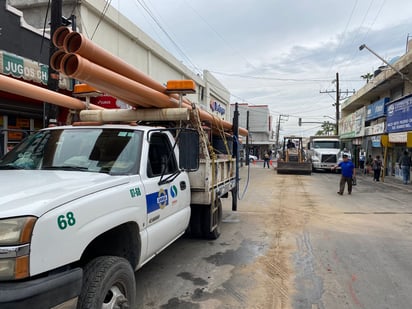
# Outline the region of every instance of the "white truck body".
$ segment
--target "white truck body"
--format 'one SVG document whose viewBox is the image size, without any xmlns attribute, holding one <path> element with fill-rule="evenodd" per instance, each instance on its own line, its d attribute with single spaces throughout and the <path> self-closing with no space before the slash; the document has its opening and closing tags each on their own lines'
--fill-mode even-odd
<svg viewBox="0 0 412 309">
<path fill-rule="evenodd" d="M 340 140 L 338 136 L 311 136 L 309 142 L 308 149 L 308 153 L 312 163 L 312 171 L 321 170 L 329 170 L 338 163 L 339 158 L 341 150 L 340 149 Z"/>
<path fill-rule="evenodd" d="M 229 154 L 214 158 L 207 154 L 202 156 L 199 168 L 193 171 L 180 169 L 180 150 L 173 133 L 160 127 L 128 125 L 89 125 L 57 127 L 44 129 L 31 136 L 0 160 L 0 281 L 0 291 L 9 291 L 9 294 L 0 293 L 0 308 L 51 308 L 59 305 L 68 308 L 85 308 L 91 305 L 84 300 L 91 295 L 86 295 L 85 277 L 93 276 L 93 270 L 103 263 L 108 274 L 106 285 L 117 293 L 111 308 L 132 308 L 135 285 L 133 271 L 139 268 L 187 231 L 213 239 L 220 235 L 221 207 L 220 198 L 228 195 L 236 186 L 234 161 Z M 110 281 L 123 271 L 133 277 L 129 283 Z M 92 295 L 99 306 L 109 291 L 105 290 Z M 198 155 L 196 148 L 200 144 L 193 143 L 193 149 L 184 149 L 186 153 Z M 22 222 L 22 217 L 33 221 L 32 225 Z M 204 135 L 199 135 L 202 143 L 207 144 Z"/>
</svg>

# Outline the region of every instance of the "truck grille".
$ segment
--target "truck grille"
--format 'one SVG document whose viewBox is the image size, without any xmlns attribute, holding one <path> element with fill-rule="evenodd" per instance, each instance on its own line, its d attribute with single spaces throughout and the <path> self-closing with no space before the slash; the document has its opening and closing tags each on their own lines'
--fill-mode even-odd
<svg viewBox="0 0 412 309">
<path fill-rule="evenodd" d="M 337 163 L 336 155 L 322 155 L 321 162 L 330 163 Z"/>
</svg>

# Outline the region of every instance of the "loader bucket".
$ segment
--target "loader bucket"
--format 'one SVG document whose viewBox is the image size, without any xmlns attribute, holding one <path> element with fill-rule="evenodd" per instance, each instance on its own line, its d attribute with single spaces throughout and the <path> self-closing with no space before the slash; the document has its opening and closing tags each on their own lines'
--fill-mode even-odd
<svg viewBox="0 0 412 309">
<path fill-rule="evenodd" d="M 281 161 L 277 163 L 277 173 L 280 174 L 296 174 L 311 175 L 312 169 L 312 164 L 309 162 L 300 162 L 302 163 L 296 162 L 281 162 Z"/>
</svg>

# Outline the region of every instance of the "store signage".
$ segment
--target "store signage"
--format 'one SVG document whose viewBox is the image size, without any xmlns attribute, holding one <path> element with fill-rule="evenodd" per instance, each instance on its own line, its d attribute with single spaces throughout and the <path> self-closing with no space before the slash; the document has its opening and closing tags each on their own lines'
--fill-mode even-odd
<svg viewBox="0 0 412 309">
<path fill-rule="evenodd" d="M 376 148 L 380 148 L 381 146 L 381 137 L 380 135 L 378 136 L 372 136 L 371 139 L 372 147 Z"/>
<path fill-rule="evenodd" d="M 365 120 L 367 121 L 375 119 L 381 117 L 385 116 L 386 112 L 385 104 L 389 102 L 390 98 L 386 97 L 376 101 L 368 106 L 367 107 L 366 118 Z"/>
<path fill-rule="evenodd" d="M 118 109 L 119 107 L 117 104 L 117 99 L 111 96 L 104 95 L 102 96 L 94 97 L 90 99 L 91 103 L 92 103 L 99 106 L 110 109 Z"/>
<path fill-rule="evenodd" d="M 0 50 L 0 74 L 8 75 L 17 78 L 21 78 L 28 81 L 31 81 L 45 85 L 47 85 L 48 79 L 48 65 L 41 64 L 32 60 L 25 58 L 9 53 Z M 69 78 L 60 74 L 59 83 L 59 88 L 62 89 L 72 90 L 71 81 Z"/>
<path fill-rule="evenodd" d="M 355 112 L 355 122 L 354 124 L 355 136 L 363 136 L 365 131 L 364 120 L 365 111 L 365 107 L 362 107 Z"/>
<path fill-rule="evenodd" d="M 214 100 L 211 100 L 210 103 L 210 107 L 213 112 L 216 112 L 222 115 L 226 114 L 225 113 L 225 108 L 223 105 L 218 102 Z"/>
<path fill-rule="evenodd" d="M 387 133 L 399 132 L 412 131 L 412 96 L 404 98 L 391 104 L 387 106 Z"/>
<path fill-rule="evenodd" d="M 407 141 L 407 132 L 402 132 L 398 133 L 390 133 L 389 136 L 389 142 L 394 143 L 406 143 Z"/>
</svg>

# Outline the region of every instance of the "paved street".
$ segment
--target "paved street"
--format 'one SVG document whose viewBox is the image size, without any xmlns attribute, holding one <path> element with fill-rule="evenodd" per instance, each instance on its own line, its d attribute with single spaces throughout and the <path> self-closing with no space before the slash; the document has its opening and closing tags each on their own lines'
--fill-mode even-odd
<svg viewBox="0 0 412 309">
<path fill-rule="evenodd" d="M 298 308 L 409 308 L 412 301 L 412 268 L 409 263 L 412 252 L 412 207 L 410 200 L 412 185 L 402 185 L 400 181 L 373 182 L 371 177 L 358 175 L 358 185 L 354 187 L 353 194 L 340 196 L 336 194 L 340 175 L 332 173 L 315 173 L 311 175 L 277 175 L 273 169 L 263 169 L 261 164 L 251 165 L 249 177 L 247 166 L 241 169 L 241 196 L 247 185 L 247 190 L 239 204 L 237 212 L 231 212 L 231 199 L 224 200 L 224 220 L 221 237 L 216 241 L 182 238 L 136 273 L 139 303 L 144 308 Z"/>
</svg>

